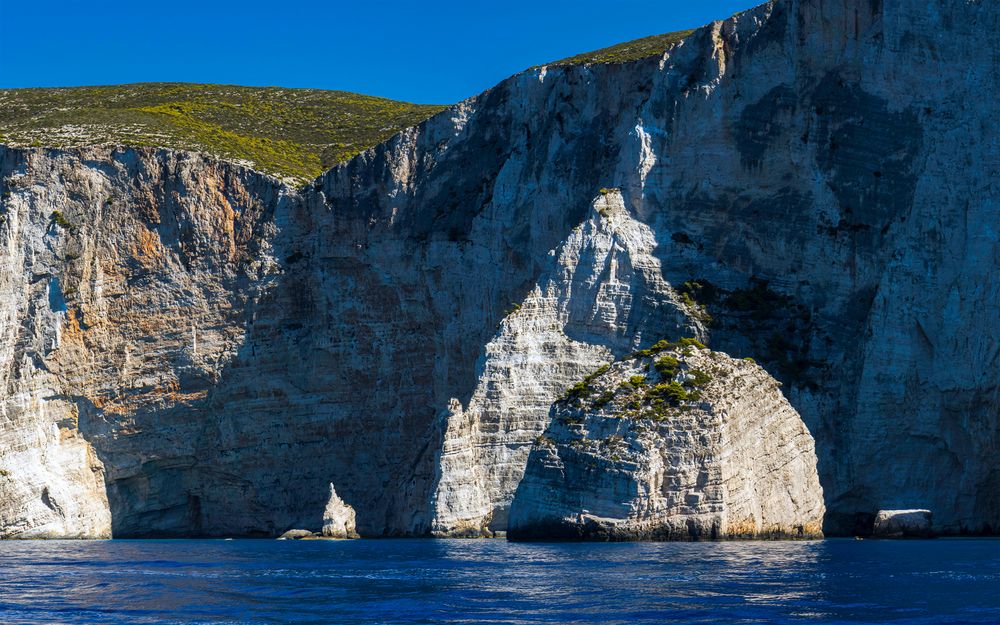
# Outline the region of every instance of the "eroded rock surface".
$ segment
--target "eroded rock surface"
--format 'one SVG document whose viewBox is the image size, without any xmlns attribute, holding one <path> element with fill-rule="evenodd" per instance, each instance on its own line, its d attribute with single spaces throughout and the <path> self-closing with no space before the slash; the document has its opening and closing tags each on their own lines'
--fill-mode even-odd
<svg viewBox="0 0 1000 625">
<path fill-rule="evenodd" d="M 821 537 L 824 508 L 812 435 L 780 391 L 779 384 L 757 364 L 698 347 L 692 345 L 669 346 L 655 353 L 606 366 L 573 387 L 553 409 L 553 422 L 535 443 L 511 508 L 508 536 L 515 539 L 544 538 L 603 540 L 791 537 L 808 538 Z"/>
</svg>

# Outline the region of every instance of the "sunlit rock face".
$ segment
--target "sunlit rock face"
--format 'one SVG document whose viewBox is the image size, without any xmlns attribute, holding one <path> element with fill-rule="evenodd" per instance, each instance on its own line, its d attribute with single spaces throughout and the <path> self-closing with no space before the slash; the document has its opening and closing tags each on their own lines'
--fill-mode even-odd
<svg viewBox="0 0 1000 625">
<path fill-rule="evenodd" d="M 356 529 L 356 514 L 352 507 L 346 504 L 337 494 L 332 483 L 330 489 L 330 497 L 323 514 L 323 526 L 320 534 L 325 537 L 338 539 L 359 538 Z"/>
<path fill-rule="evenodd" d="M 828 533 L 850 532 L 880 509 L 930 508 L 939 534 L 1000 528 L 1000 396 L 1000 292 L 998 104 L 982 94 L 997 93 L 999 8 L 992 2 L 791 0 L 771 3 L 708 26 L 659 57 L 620 65 L 547 67 L 520 74 L 331 171 L 299 191 L 239 166 L 168 151 L 99 148 L 65 151 L 1 149 L 0 300 L 0 470 L 0 521 L 4 535 L 278 535 L 290 528 L 322 526 L 331 481 L 355 515 L 360 535 L 486 534 L 503 530 L 533 442 L 549 425 L 552 400 L 599 365 L 663 338 L 696 336 L 733 357 L 753 356 L 774 378 L 815 439 Z"/>
</svg>

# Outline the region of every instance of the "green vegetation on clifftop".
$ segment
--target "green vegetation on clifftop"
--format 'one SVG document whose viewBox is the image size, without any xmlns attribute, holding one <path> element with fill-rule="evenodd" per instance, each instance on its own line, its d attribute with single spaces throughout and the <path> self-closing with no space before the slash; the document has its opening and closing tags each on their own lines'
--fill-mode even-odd
<svg viewBox="0 0 1000 625">
<path fill-rule="evenodd" d="M 338 164 L 444 109 L 438 105 L 418 105 L 339 91 L 169 83 L 144 83 L 129 85 L 69 88 L 0 90 L 0 143 L 15 146 L 63 147 L 106 144 L 161 147 L 209 153 L 225 159 L 247 161 L 260 171 L 302 183 L 311 180 L 333 165 Z"/>
<path fill-rule="evenodd" d="M 692 30 L 683 30 L 670 33 L 656 35 L 618 44 L 597 50 L 577 55 L 548 64 L 551 65 L 608 64 L 629 62 L 652 56 L 663 54 L 669 46 L 677 44 L 696 31 Z"/>
</svg>

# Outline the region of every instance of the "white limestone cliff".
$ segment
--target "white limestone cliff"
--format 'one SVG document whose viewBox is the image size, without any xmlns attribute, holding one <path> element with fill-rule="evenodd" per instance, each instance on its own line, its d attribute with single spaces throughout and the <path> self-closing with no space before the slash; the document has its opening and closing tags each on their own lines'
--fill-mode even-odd
<svg viewBox="0 0 1000 625">
<path fill-rule="evenodd" d="M 603 369 L 554 407 L 554 420 L 534 445 L 511 508 L 508 536 L 517 539 L 544 538 L 603 540 L 793 537 L 821 538 L 824 507 L 812 436 L 781 392 L 780 385 L 757 364 L 692 346 L 669 348 L 650 356 L 624 360 Z"/>
<path fill-rule="evenodd" d="M 549 425 L 549 406 L 568 386 L 619 353 L 633 349 L 651 332 L 696 333 L 698 324 L 688 319 L 679 300 L 662 278 L 659 260 L 652 254 L 656 244 L 653 231 L 630 216 L 618 190 L 607 190 L 596 198 L 586 221 L 571 232 L 565 243 L 551 253 L 551 268 L 501 324 L 495 337 L 486 346 L 484 359 L 476 366 L 481 372 L 472 399 L 464 410 L 457 404 L 448 417 L 440 461 L 441 474 L 434 497 L 433 531 L 439 535 L 487 535 L 506 529 L 508 508 L 523 474 L 532 443 Z"/>
<path fill-rule="evenodd" d="M 363 536 L 494 533 L 501 530 L 532 440 L 548 426 L 549 401 L 596 365 L 663 338 L 698 335 L 719 352 L 755 358 L 776 379 L 814 438 L 829 534 L 853 534 L 881 509 L 927 508 L 939 533 L 994 532 L 1000 527 L 1000 323 L 1000 239 L 994 226 L 1000 201 L 998 104 L 973 95 L 998 91 L 997 3 L 900 0 L 779 0 L 710 25 L 657 57 L 624 64 L 553 66 L 520 74 L 329 171 L 310 187 L 296 190 L 246 168 L 191 154 L 149 149 L 0 149 L 0 470 L 0 534 L 105 535 L 163 535 L 276 536 L 289 527 L 321 527 L 332 475 Z M 611 189 L 612 218 L 594 215 L 600 188 Z M 704 301 L 686 301 L 680 291 L 694 280 Z"/>
</svg>

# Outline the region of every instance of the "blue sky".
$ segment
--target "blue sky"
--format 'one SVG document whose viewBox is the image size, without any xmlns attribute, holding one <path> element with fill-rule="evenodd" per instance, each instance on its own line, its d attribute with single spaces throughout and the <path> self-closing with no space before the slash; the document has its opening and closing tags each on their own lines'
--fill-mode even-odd
<svg viewBox="0 0 1000 625">
<path fill-rule="evenodd" d="M 443 0 L 421 2 L 316 0 L 241 1 L 229 0 L 0 0 L 0 87 L 68 86 L 157 81 L 199 82 L 341 89 L 423 103 L 451 103 L 475 94 L 523 68 L 639 37 L 697 26 L 758 4 L 757 0 L 511 0 L 491 2 Z"/>
</svg>

